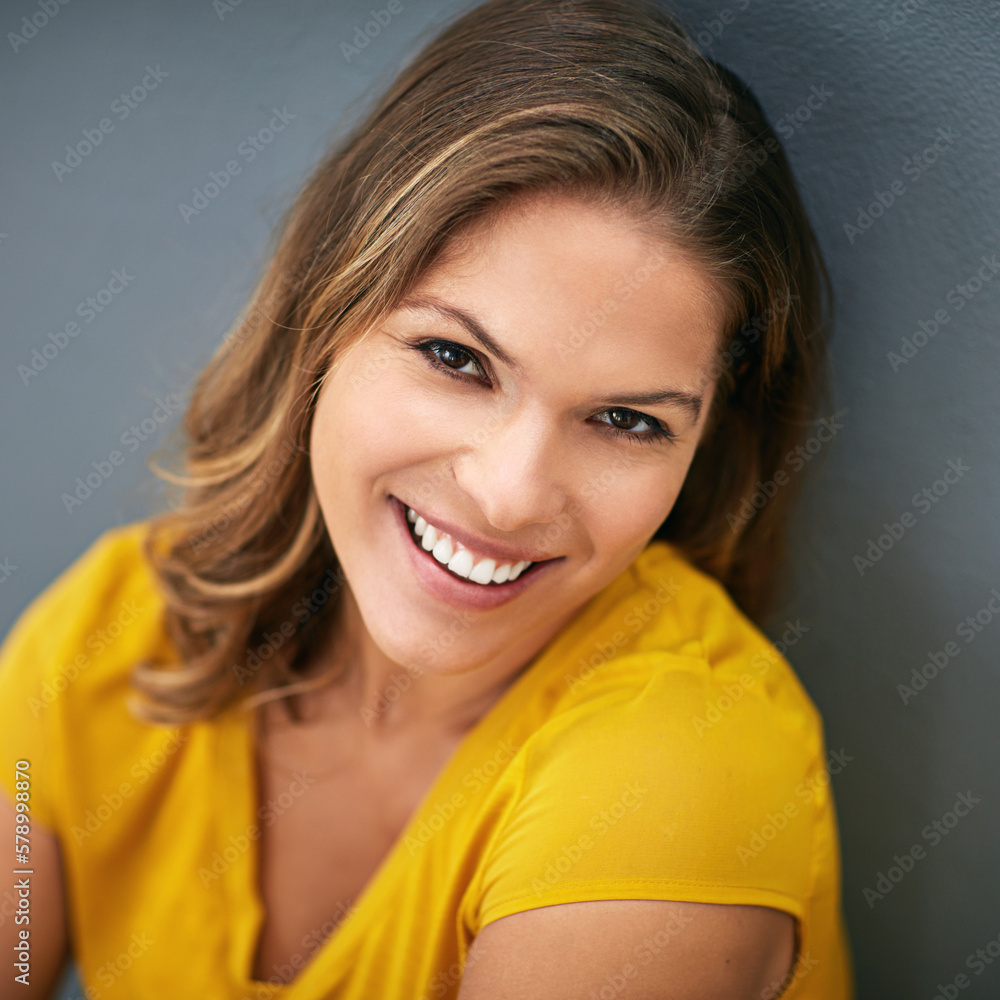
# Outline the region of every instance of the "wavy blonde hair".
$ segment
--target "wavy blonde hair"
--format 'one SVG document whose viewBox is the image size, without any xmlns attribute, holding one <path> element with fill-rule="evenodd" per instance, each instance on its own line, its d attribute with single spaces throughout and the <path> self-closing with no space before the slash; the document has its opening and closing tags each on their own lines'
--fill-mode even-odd
<svg viewBox="0 0 1000 1000">
<path fill-rule="evenodd" d="M 701 54 L 673 17 L 649 0 L 491 0 L 454 21 L 413 59 L 362 122 L 336 144 L 312 173 L 275 233 L 276 247 L 246 310 L 197 379 L 184 417 L 181 474 L 150 464 L 178 493 L 171 510 L 151 518 L 144 551 L 165 597 L 165 625 L 182 662 L 134 667 L 132 711 L 147 721 L 172 725 L 308 690 L 330 679 L 304 675 L 312 653 L 333 634 L 343 579 L 313 488 L 307 446 L 318 389 L 327 370 L 411 289 L 467 225 L 529 193 L 562 192 L 628 211 L 649 232 L 686 252 L 716 283 L 728 315 L 714 374 L 719 380 L 703 439 L 672 512 L 654 536 L 673 542 L 692 563 L 721 581 L 748 616 L 758 620 L 770 607 L 784 552 L 784 527 L 799 483 L 796 477 L 751 517 L 733 518 L 758 482 L 773 479 L 788 451 L 804 439 L 828 393 L 825 370 L 830 282 L 787 161 L 757 102 L 738 78 Z"/>
</svg>

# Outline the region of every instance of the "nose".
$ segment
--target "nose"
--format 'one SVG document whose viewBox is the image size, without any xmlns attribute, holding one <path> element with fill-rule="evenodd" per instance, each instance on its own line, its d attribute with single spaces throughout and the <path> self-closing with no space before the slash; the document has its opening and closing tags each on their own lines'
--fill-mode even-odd
<svg viewBox="0 0 1000 1000">
<path fill-rule="evenodd" d="M 495 415 L 465 437 L 466 446 L 453 463 L 453 471 L 458 484 L 475 502 L 493 527 L 500 531 L 515 532 L 529 525 L 546 525 L 555 521 L 566 505 L 567 495 L 562 481 L 568 459 L 555 421 L 541 413 L 537 407 L 525 405 L 516 412 Z"/>
</svg>

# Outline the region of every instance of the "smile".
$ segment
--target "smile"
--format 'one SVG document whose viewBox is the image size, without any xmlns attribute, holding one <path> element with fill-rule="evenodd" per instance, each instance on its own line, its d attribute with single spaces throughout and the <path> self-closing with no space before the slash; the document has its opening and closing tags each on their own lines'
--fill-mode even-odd
<svg viewBox="0 0 1000 1000">
<path fill-rule="evenodd" d="M 494 584 L 498 585 L 516 580 L 525 570 L 535 564 L 531 561 L 523 560 L 514 562 L 487 555 L 478 555 L 443 530 L 428 522 L 414 510 L 407 506 L 406 511 L 407 520 L 411 526 L 411 535 L 424 551 L 428 552 L 443 566 L 458 577 L 483 586 Z"/>
</svg>

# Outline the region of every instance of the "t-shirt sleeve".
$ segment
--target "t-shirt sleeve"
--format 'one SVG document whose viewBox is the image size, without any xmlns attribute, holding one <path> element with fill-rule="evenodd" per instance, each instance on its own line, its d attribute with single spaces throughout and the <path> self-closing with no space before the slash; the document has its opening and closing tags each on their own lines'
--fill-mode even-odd
<svg viewBox="0 0 1000 1000">
<path fill-rule="evenodd" d="M 483 862 L 478 905 L 479 928 L 501 917 L 540 906 L 591 900 L 632 899 L 754 904 L 778 908 L 802 919 L 810 889 L 810 849 L 814 820 L 813 771 L 817 765 L 815 740 L 784 718 L 761 684 L 742 684 L 691 656 L 673 664 L 667 656 L 644 683 L 590 700 L 550 719 L 526 743 L 510 774 L 515 786 Z"/>
</svg>

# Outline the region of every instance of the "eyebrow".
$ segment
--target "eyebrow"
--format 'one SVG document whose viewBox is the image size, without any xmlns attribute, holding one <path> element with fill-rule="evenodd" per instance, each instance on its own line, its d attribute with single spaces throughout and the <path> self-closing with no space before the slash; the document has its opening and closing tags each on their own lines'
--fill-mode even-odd
<svg viewBox="0 0 1000 1000">
<path fill-rule="evenodd" d="M 523 374 L 523 366 L 513 358 L 490 336 L 476 319 L 458 308 L 430 297 L 410 297 L 401 303 L 401 308 L 408 308 L 430 310 L 449 318 L 465 327 L 471 336 L 503 363 L 517 373 Z"/>
<path fill-rule="evenodd" d="M 640 406 L 675 405 L 689 412 L 693 422 L 697 422 L 700 414 L 703 400 L 702 396 L 675 389 L 666 389 L 659 391 L 627 395 L 618 395 L 600 402 L 610 407 L 617 405 Z"/>
<path fill-rule="evenodd" d="M 400 304 L 400 308 L 432 311 L 451 319 L 464 327 L 478 343 L 516 373 L 523 374 L 523 366 L 506 352 L 475 318 L 462 310 L 432 297 L 409 297 Z M 675 405 L 689 412 L 693 422 L 698 422 L 704 397 L 678 389 L 669 388 L 662 390 L 643 393 L 615 395 L 599 402 L 610 407 L 617 405 L 638 406 Z"/>
</svg>

